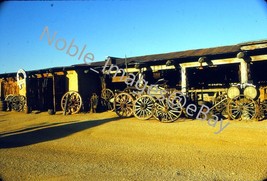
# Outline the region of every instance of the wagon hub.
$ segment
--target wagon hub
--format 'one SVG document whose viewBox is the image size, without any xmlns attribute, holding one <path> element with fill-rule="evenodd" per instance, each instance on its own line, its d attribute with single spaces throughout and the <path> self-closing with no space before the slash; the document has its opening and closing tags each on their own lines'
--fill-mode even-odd
<svg viewBox="0 0 267 181">
<path fill-rule="evenodd" d="M 127 104 L 123 102 L 120 104 L 121 109 L 122 108 L 127 108 Z"/>
<path fill-rule="evenodd" d="M 168 113 L 169 109 L 167 106 L 164 106 L 163 111 L 164 113 Z"/>
<path fill-rule="evenodd" d="M 140 110 L 146 110 L 147 109 L 147 105 L 145 104 L 141 104 L 140 108 L 142 109 Z"/>
</svg>

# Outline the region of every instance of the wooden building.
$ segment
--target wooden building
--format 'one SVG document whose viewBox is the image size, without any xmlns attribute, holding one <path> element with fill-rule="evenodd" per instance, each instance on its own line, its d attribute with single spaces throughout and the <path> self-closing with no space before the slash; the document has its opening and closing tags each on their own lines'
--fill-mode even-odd
<svg viewBox="0 0 267 181">
<path fill-rule="evenodd" d="M 151 55 L 125 58 L 118 58 L 110 57 L 109 65 L 114 64 L 125 70 L 125 72 L 132 73 L 141 73 L 145 75 L 145 80 L 152 84 L 156 82 L 159 78 L 164 78 L 168 81 L 170 86 L 180 90 L 185 93 L 193 89 L 222 88 L 228 87 L 234 83 L 245 83 L 250 82 L 259 85 L 267 85 L 267 71 L 264 70 L 267 68 L 267 40 L 262 41 L 258 41 L 239 44 L 235 45 L 211 48 L 192 50 Z M 102 61 L 102 65 L 97 68 L 100 72 L 105 64 Z M 115 74 L 115 69 L 111 73 Z"/>
<path fill-rule="evenodd" d="M 62 97 L 66 92 L 71 91 L 75 91 L 79 92 L 82 98 L 83 105 L 83 110 L 87 111 L 89 107 L 89 100 L 92 93 L 97 92 L 97 93 L 101 92 L 101 85 L 99 76 L 94 72 L 87 67 L 80 66 L 76 65 L 78 66 L 60 67 L 29 71 L 20 70 L 16 73 L 0 74 L 1 86 L 1 100 L 4 100 L 7 96 L 11 94 L 15 96 L 18 95 L 24 96 L 27 98 L 25 103 L 26 105 L 27 112 L 34 110 L 45 111 L 49 110 L 57 111 L 62 110 L 61 101 Z"/>
<path fill-rule="evenodd" d="M 105 61 L 99 62 L 92 62 L 90 65 L 86 64 L 80 64 L 67 67 L 59 67 L 15 73 L 0 74 L 1 90 L 1 98 L 3 101 L 8 94 L 18 95 L 22 95 L 28 98 L 26 104 L 29 110 L 37 110 L 46 111 L 49 109 L 56 111 L 62 110 L 61 100 L 63 95 L 69 91 L 75 91 L 79 93 L 82 99 L 82 109 L 88 111 L 91 97 L 94 92 L 100 97 L 102 90 L 107 88 L 113 90 L 124 90 L 127 86 L 124 82 L 125 79 L 120 79 L 121 73 L 116 72 L 116 68 L 107 73 L 112 65 L 116 65 L 127 74 L 134 73 L 139 77 L 143 77 L 150 84 L 155 84 L 158 80 L 163 78 L 168 81 L 167 85 L 188 95 L 193 92 L 196 93 L 205 91 L 214 93 L 224 91 L 233 84 L 238 83 L 252 83 L 258 86 L 267 86 L 267 40 L 262 41 L 257 41 L 228 46 L 175 52 L 124 58 L 108 57 Z M 25 78 L 25 86 L 22 85 Z M 106 70 L 102 72 L 104 66 Z"/>
</svg>

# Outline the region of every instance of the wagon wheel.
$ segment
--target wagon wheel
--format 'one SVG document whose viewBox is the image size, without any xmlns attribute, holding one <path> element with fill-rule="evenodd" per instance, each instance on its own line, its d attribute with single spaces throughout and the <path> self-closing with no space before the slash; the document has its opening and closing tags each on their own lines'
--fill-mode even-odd
<svg viewBox="0 0 267 181">
<path fill-rule="evenodd" d="M 173 122 L 175 121 L 181 116 L 182 112 L 182 107 L 181 103 L 177 100 L 173 100 L 171 101 L 167 99 L 163 99 L 165 100 L 156 100 L 155 106 L 155 110 L 154 117 L 160 121 L 166 123 Z M 173 102 L 173 103 L 170 102 L 174 101 Z"/>
<path fill-rule="evenodd" d="M 263 103 L 262 101 L 258 107 L 257 114 L 257 118 L 259 121 L 262 120 L 266 117 L 267 109 L 267 103 L 265 100 Z"/>
<path fill-rule="evenodd" d="M 215 98 L 214 103 L 216 111 L 221 112 L 227 107 L 227 101 L 228 103 L 227 94 L 225 93 L 223 94 L 221 94 Z"/>
<path fill-rule="evenodd" d="M 103 102 L 103 106 L 107 107 L 108 110 L 114 110 L 114 103 L 113 105 L 114 99 L 114 94 L 112 90 L 108 89 L 103 89 L 101 95 L 101 97 L 103 101 L 102 104 Z"/>
<path fill-rule="evenodd" d="M 228 113 L 230 117 L 231 118 L 235 120 L 250 120 L 254 118 L 255 118 L 256 114 L 256 102 L 252 99 L 248 97 L 237 96 L 229 101 L 228 106 Z"/>
<path fill-rule="evenodd" d="M 24 108 L 26 98 L 23 96 L 17 95 L 19 96 L 15 96 L 11 99 L 11 103 L 12 109 L 18 112 L 22 111 Z"/>
<path fill-rule="evenodd" d="M 5 97 L 5 101 L 10 102 L 12 101 L 12 98 L 16 95 L 10 94 Z"/>
<path fill-rule="evenodd" d="M 119 93 L 119 94 L 115 96 L 114 105 L 115 110 L 116 114 L 120 117 L 128 117 L 132 116 L 133 112 L 133 102 L 134 102 L 133 98 L 130 94 L 126 93 L 122 92 L 124 93 Z"/>
<path fill-rule="evenodd" d="M 26 97 L 25 96 L 19 95 L 20 102 L 21 106 L 21 112 L 23 110 L 24 111 L 26 107 Z"/>
<path fill-rule="evenodd" d="M 10 111 L 12 110 L 12 100 L 15 95 L 11 94 L 7 95 L 5 98 L 6 103 L 7 101 L 7 110 Z"/>
<path fill-rule="evenodd" d="M 64 109 L 66 113 L 69 114 L 75 114 L 79 112 L 81 108 L 82 104 L 82 100 L 81 97 L 78 92 L 72 91 L 68 91 L 70 92 L 65 93 L 62 98 L 61 101 L 61 107 L 64 112 Z"/>
<path fill-rule="evenodd" d="M 153 116 L 154 102 L 155 102 L 154 98 L 148 95 L 146 95 L 139 97 L 134 103 L 133 109 L 133 113 L 136 118 L 144 120 L 151 118 Z"/>
</svg>

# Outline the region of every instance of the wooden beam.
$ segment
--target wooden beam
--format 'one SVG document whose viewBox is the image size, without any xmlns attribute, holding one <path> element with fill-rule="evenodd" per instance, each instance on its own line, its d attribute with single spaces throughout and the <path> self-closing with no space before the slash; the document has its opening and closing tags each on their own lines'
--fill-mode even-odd
<svg viewBox="0 0 267 181">
<path fill-rule="evenodd" d="M 258 61 L 267 61 L 267 55 L 259 55 L 255 56 L 251 56 L 252 62 L 255 61 L 255 62 Z"/>
<path fill-rule="evenodd" d="M 267 48 L 267 43 L 261 43 L 263 44 L 259 44 L 249 45 L 243 46 L 239 49 L 244 50 L 253 50 L 258 49 Z"/>
<path fill-rule="evenodd" d="M 241 79 L 241 83 L 247 83 L 248 81 L 248 63 L 246 61 L 242 60 L 241 59 L 240 66 Z"/>
</svg>

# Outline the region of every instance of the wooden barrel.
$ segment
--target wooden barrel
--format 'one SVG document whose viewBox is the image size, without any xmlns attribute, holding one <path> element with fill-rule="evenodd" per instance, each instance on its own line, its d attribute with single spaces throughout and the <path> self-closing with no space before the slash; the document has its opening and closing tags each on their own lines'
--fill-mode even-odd
<svg viewBox="0 0 267 181">
<path fill-rule="evenodd" d="M 232 99 L 240 95 L 241 93 L 240 88 L 237 86 L 233 86 L 229 88 L 227 92 L 228 97 L 231 99 Z"/>
<path fill-rule="evenodd" d="M 7 110 L 7 106 L 6 101 L 2 101 L 1 99 L 0 104 L 0 111 L 6 111 Z"/>
<path fill-rule="evenodd" d="M 244 89 L 244 93 L 245 97 L 249 97 L 255 100 L 258 98 L 260 93 L 258 89 L 254 86 L 250 86 L 252 85 L 248 86 Z"/>
</svg>

